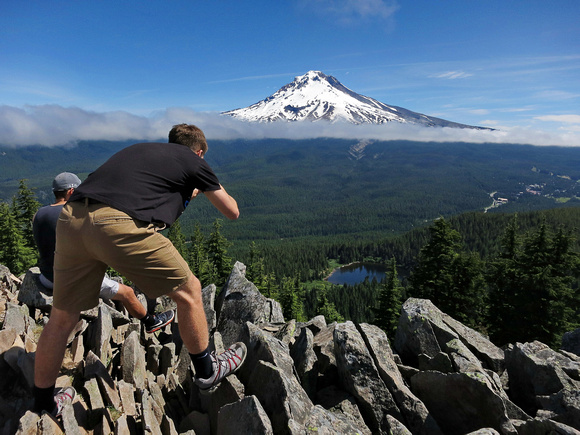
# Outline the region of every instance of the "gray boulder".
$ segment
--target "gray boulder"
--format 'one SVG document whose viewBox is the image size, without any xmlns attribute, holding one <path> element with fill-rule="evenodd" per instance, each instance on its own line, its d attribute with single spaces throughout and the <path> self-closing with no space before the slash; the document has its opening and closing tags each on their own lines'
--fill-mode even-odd
<svg viewBox="0 0 580 435">
<path fill-rule="evenodd" d="M 52 305 L 53 300 L 52 291 L 48 289 L 41 284 L 39 279 L 40 275 L 40 269 L 37 267 L 31 267 L 26 273 L 18 294 L 18 301 L 25 305 L 43 310 L 48 311 Z"/>
<path fill-rule="evenodd" d="M 418 397 L 416 397 L 406 385 L 396 364 L 394 358 L 388 339 L 385 332 L 376 326 L 367 324 L 360 324 L 360 331 L 368 347 L 381 377 L 395 401 L 397 406 L 400 410 L 407 428 L 414 434 L 434 435 L 442 433 L 437 423 L 427 408 Z"/>
<path fill-rule="evenodd" d="M 452 373 L 448 374 L 432 371 L 426 371 L 416 374 L 411 380 L 411 388 L 424 403 L 437 420 L 444 433 L 452 435 L 462 435 L 481 428 L 490 427 L 503 434 L 518 434 L 509 417 L 504 398 L 495 391 L 496 386 L 491 383 L 489 379 L 480 372 L 466 373 Z"/>
<path fill-rule="evenodd" d="M 338 370 L 343 388 L 349 393 L 355 397 L 365 421 L 373 432 L 388 433 L 389 427 L 386 416 L 390 414 L 401 421 L 402 416 L 391 394 L 382 379 L 371 355 L 361 335 L 351 321 L 337 325 L 334 331 L 335 352 Z"/>
<path fill-rule="evenodd" d="M 568 352 L 572 353 L 580 357 L 580 328 L 576 329 L 576 330 L 565 333 L 562 338 L 562 344 L 561 349 Z"/>
<path fill-rule="evenodd" d="M 429 300 L 410 298 L 403 305 L 395 339 L 394 346 L 405 364 L 419 368 L 419 355 L 425 355 L 430 358 L 434 358 L 446 348 L 448 341 L 459 340 L 480 360 L 484 367 L 499 372 L 503 371 L 504 352 L 485 337 L 476 331 L 463 325 L 441 311 Z"/>
<path fill-rule="evenodd" d="M 284 320 L 281 307 L 279 303 L 262 295 L 253 283 L 249 282 L 245 277 L 245 265 L 237 261 L 226 284 L 218 296 L 216 303 L 216 310 L 218 314 L 217 329 L 221 334 L 225 345 L 228 346 L 235 342 L 240 341 L 240 326 L 248 322 L 255 324 L 262 323 L 283 323 Z"/>
<path fill-rule="evenodd" d="M 514 402 L 531 415 L 536 415 L 539 409 L 548 412 L 552 419 L 567 422 L 580 430 L 580 421 L 578 417 L 580 409 L 577 392 L 580 391 L 580 364 L 566 356 L 551 349 L 546 345 L 537 341 L 529 343 L 517 343 L 506 350 L 506 367 L 509 377 L 510 393 Z"/>
</svg>

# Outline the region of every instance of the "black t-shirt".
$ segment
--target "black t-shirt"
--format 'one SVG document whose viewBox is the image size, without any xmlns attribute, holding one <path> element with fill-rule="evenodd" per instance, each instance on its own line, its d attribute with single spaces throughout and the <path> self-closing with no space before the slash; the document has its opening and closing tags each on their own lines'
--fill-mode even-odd
<svg viewBox="0 0 580 435">
<path fill-rule="evenodd" d="M 183 145 L 168 143 L 140 143 L 128 147 L 118 152 L 92 173 L 75 190 L 69 201 L 77 201 L 87 197 L 101 202 L 124 212 L 136 219 L 147 222 L 171 225 L 184 211 L 195 188 L 203 192 L 220 190 L 218 179 L 206 161 L 198 156 L 190 149 Z"/>
<path fill-rule="evenodd" d="M 45 206 L 39 209 L 35 215 L 33 221 L 33 236 L 39 252 L 39 267 L 42 274 L 51 281 L 53 281 L 53 275 L 54 255 L 56 239 L 56 227 L 59 215 L 64 205 L 56 205 L 54 206 Z"/>
</svg>

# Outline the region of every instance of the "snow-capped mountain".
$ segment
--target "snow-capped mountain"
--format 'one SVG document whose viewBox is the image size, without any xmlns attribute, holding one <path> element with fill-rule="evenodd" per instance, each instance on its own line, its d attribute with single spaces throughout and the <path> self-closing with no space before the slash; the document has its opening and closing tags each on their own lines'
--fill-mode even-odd
<svg viewBox="0 0 580 435">
<path fill-rule="evenodd" d="M 315 121 L 324 120 L 333 122 L 340 120 L 358 124 L 368 123 L 375 124 L 383 124 L 391 121 L 428 126 L 487 129 L 482 127 L 478 127 L 461 124 L 429 116 L 399 107 L 385 104 L 372 98 L 357 94 L 340 83 L 336 78 L 326 75 L 319 71 L 310 71 L 304 75 L 296 77 L 293 82 L 286 85 L 267 98 L 248 107 L 233 110 L 221 113 L 243 120 L 256 122 L 287 121 Z"/>
</svg>

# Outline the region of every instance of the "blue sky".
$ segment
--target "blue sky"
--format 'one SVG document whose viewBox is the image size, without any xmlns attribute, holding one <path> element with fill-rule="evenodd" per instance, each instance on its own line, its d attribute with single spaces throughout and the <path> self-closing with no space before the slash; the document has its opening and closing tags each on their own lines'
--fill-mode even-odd
<svg viewBox="0 0 580 435">
<path fill-rule="evenodd" d="M 162 138 L 174 123 L 191 121 L 204 129 L 209 138 L 336 135 L 363 137 L 445 140 L 456 136 L 447 132 L 415 129 L 337 126 L 250 126 L 219 116 L 219 112 L 252 105 L 311 69 L 333 76 L 354 91 L 391 105 L 465 124 L 494 127 L 499 131 L 482 137 L 470 132 L 456 132 L 458 139 L 467 140 L 580 146 L 580 0 L 537 1 L 327 0 L 198 2 L 181 0 L 118 1 L 2 0 L 0 7 L 0 143 L 18 145 L 34 143 L 53 145 L 80 139 Z"/>
</svg>

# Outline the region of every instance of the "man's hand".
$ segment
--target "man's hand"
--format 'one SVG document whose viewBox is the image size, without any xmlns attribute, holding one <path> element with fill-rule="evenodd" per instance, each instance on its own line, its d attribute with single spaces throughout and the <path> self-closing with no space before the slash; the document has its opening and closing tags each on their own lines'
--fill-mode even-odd
<svg viewBox="0 0 580 435">
<path fill-rule="evenodd" d="M 191 200 L 195 199 L 200 193 L 202 193 L 199 189 L 195 188 L 193 191 L 191 198 Z"/>
</svg>

